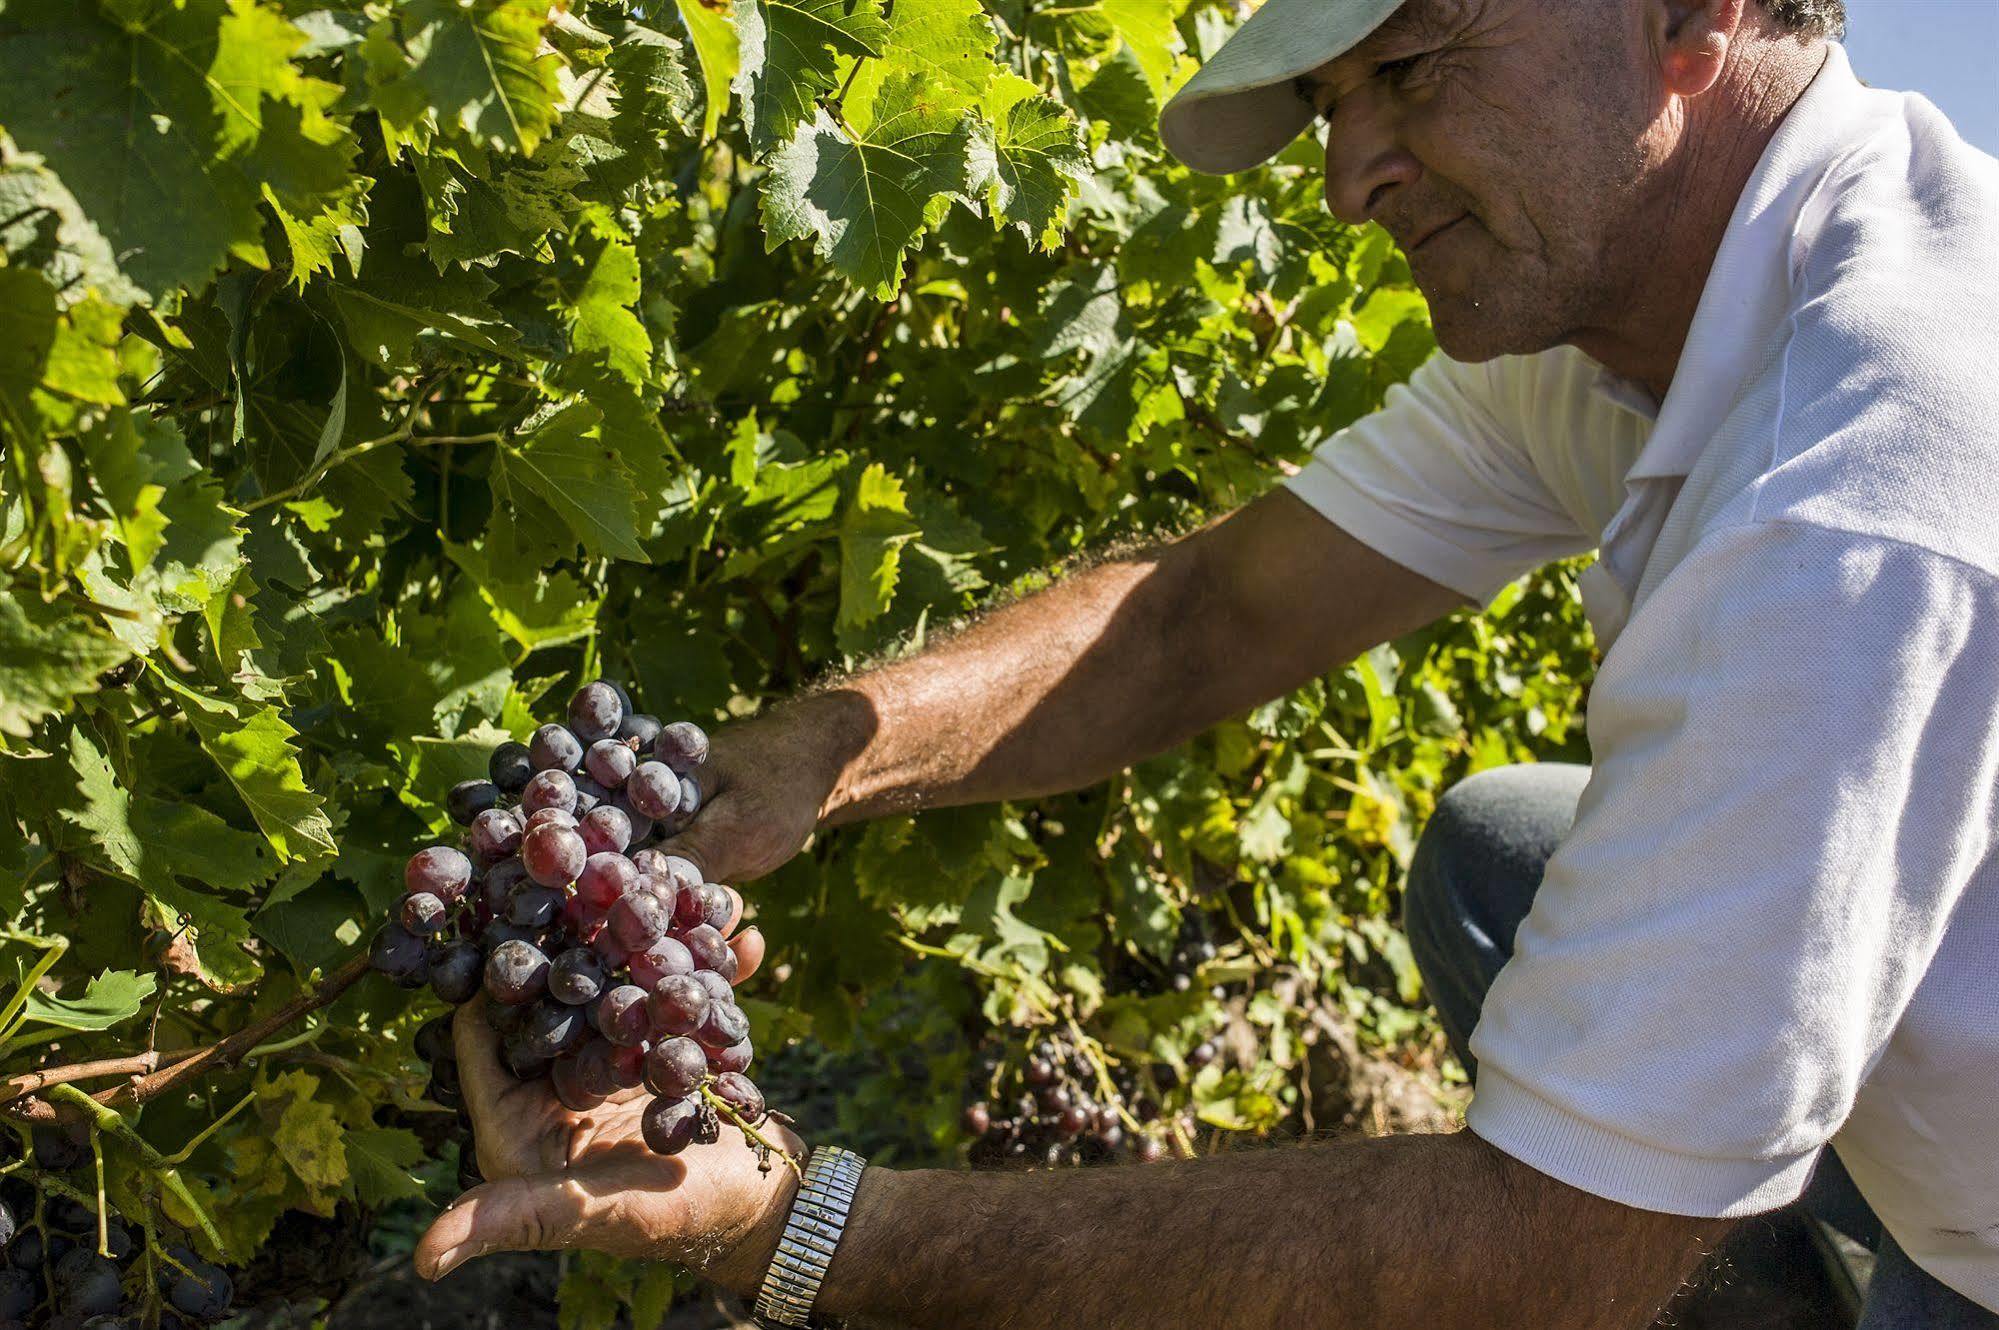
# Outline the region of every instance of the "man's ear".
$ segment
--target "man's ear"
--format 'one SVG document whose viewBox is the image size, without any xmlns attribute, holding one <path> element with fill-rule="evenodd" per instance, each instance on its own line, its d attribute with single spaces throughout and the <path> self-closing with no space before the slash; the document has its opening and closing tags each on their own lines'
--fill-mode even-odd
<svg viewBox="0 0 1999 1330">
<path fill-rule="evenodd" d="M 1658 0 L 1651 4 L 1650 34 L 1665 91 L 1685 99 L 1702 95 L 1717 82 L 1743 20 L 1746 0 Z"/>
</svg>

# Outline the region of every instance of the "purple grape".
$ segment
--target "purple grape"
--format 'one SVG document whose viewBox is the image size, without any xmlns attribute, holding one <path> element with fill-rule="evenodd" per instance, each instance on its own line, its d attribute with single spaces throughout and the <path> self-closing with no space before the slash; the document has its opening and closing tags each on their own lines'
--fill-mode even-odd
<svg viewBox="0 0 1999 1330">
<path fill-rule="evenodd" d="M 580 821 L 572 812 L 558 808 L 544 808 L 528 816 L 525 820 L 524 831 L 530 832 L 543 825 L 557 825 L 572 830 L 580 830 Z"/>
<path fill-rule="evenodd" d="M 631 742 L 637 752 L 649 754 L 662 725 L 656 717 L 641 713 L 626 715 L 615 737 L 620 740 Z"/>
<path fill-rule="evenodd" d="M 606 919 L 606 926 L 619 943 L 634 951 L 646 947 L 666 933 L 672 915 L 656 897 L 644 892 L 633 892 L 620 897 L 611 907 Z"/>
<path fill-rule="evenodd" d="M 546 825 L 536 829 L 524 838 L 522 845 L 522 861 L 531 879 L 544 887 L 566 887 L 584 869 L 588 854 L 579 832 L 564 827 Z"/>
<path fill-rule="evenodd" d="M 405 888 L 412 893 L 426 893 L 445 903 L 454 903 L 463 897 L 472 879 L 473 865 L 466 855 L 455 848 L 444 846 L 433 846 L 417 852 L 407 863 L 405 870 Z"/>
<path fill-rule="evenodd" d="M 702 1020 L 691 1036 L 706 1049 L 724 1050 L 751 1037 L 748 1017 L 733 1003 L 711 1003 L 703 1014 Z"/>
<path fill-rule="evenodd" d="M 510 809 L 493 808 L 477 815 L 468 831 L 467 840 L 474 857 L 486 863 L 495 863 L 515 853 L 520 847 L 523 835 L 522 823 Z"/>
<path fill-rule="evenodd" d="M 585 815 L 579 828 L 588 850 L 593 854 L 604 853 L 623 854 L 632 845 L 634 828 L 630 816 L 623 810 L 613 805 L 603 803 Z"/>
<path fill-rule="evenodd" d="M 557 1002 L 542 1000 L 533 1007 L 522 1027 L 520 1037 L 529 1054 L 552 1060 L 580 1045 L 589 1033 L 586 1021 L 578 1008 Z"/>
<path fill-rule="evenodd" d="M 489 780 L 473 779 L 457 783 L 446 794 L 445 805 L 448 816 L 459 826 L 467 826 L 478 813 L 498 805 L 501 791 Z"/>
<path fill-rule="evenodd" d="M 654 741 L 653 756 L 681 775 L 686 775 L 699 767 L 709 755 L 709 738 L 701 727 L 689 721 L 679 721 L 664 726 Z"/>
<path fill-rule="evenodd" d="M 539 948 L 524 940 L 512 939 L 501 943 L 490 952 L 485 965 L 484 984 L 487 993 L 497 1002 L 513 1007 L 532 1002 L 546 990 L 549 967 L 548 959 Z"/>
<path fill-rule="evenodd" d="M 537 931 L 544 930 L 556 924 L 562 913 L 567 896 L 559 889 L 530 883 L 516 889 L 508 904 L 507 920 L 520 927 Z"/>
<path fill-rule="evenodd" d="M 568 708 L 569 729 L 580 739 L 586 742 L 608 739 L 615 735 L 624 718 L 626 709 L 619 696 L 619 691 L 606 681 L 598 680 L 584 686 L 573 695 Z"/>
<path fill-rule="evenodd" d="M 608 910 L 612 904 L 638 887 L 640 876 L 633 863 L 619 852 L 601 851 L 589 856 L 576 878 L 576 888 L 579 895 L 599 908 Z"/>
<path fill-rule="evenodd" d="M 690 860 L 677 855 L 665 854 L 660 856 L 663 869 L 657 871 L 671 880 L 680 891 L 690 891 L 702 884 L 703 876 L 699 868 Z"/>
<path fill-rule="evenodd" d="M 522 792 L 520 807 L 529 816 L 547 809 L 558 809 L 565 813 L 573 814 L 577 800 L 576 781 L 567 773 L 552 769 L 537 773 Z"/>
<path fill-rule="evenodd" d="M 422 938 L 430 938 L 442 931 L 447 919 L 447 910 L 443 901 L 428 891 L 416 891 L 405 896 L 400 905 L 399 918 L 404 928 L 413 935 Z"/>
<path fill-rule="evenodd" d="M 718 1074 L 730 1072 L 742 1073 L 748 1069 L 753 1059 L 752 1041 L 747 1038 L 727 1048 L 709 1052 L 708 1059 L 713 1070 Z"/>
<path fill-rule="evenodd" d="M 630 952 L 626 959 L 633 982 L 648 992 L 662 979 L 669 975 L 693 973 L 696 968 L 692 956 L 684 945 L 672 937 L 662 936 L 643 948 Z"/>
<path fill-rule="evenodd" d="M 630 808 L 629 802 L 620 794 L 614 806 L 626 816 L 631 832 L 628 848 L 640 846 L 656 838 L 658 831 L 658 824 L 652 819 Z"/>
<path fill-rule="evenodd" d="M 605 991 L 606 974 L 600 958 L 587 946 L 570 947 L 555 957 L 551 963 L 548 983 L 549 993 L 561 1003 L 578 1005 L 592 1001 Z"/>
<path fill-rule="evenodd" d="M 533 931 L 514 924 L 502 916 L 487 922 L 479 937 L 480 944 L 489 956 L 495 950 L 509 941 L 523 941 L 534 944 L 538 935 Z"/>
<path fill-rule="evenodd" d="M 428 981 L 427 951 L 424 942 L 397 923 L 390 923 L 378 932 L 371 945 L 370 965 L 400 987 L 412 990 Z"/>
<path fill-rule="evenodd" d="M 580 817 L 599 807 L 611 802 L 613 797 L 612 792 L 597 781 L 587 775 L 580 775 L 575 778 L 576 797 L 574 812 Z"/>
<path fill-rule="evenodd" d="M 585 756 L 585 769 L 592 778 L 608 789 L 618 789 L 631 774 L 639 762 L 632 747 L 613 738 L 601 740 L 591 745 Z"/>
<path fill-rule="evenodd" d="M 744 1120 L 753 1126 L 762 1121 L 766 1110 L 764 1097 L 759 1089 L 747 1076 L 735 1071 L 718 1072 L 713 1088 L 714 1095 L 735 1109 Z"/>
<path fill-rule="evenodd" d="M 681 792 L 681 800 L 676 816 L 682 819 L 691 820 L 698 811 L 702 802 L 702 792 L 693 775 L 682 775 L 680 780 Z"/>
<path fill-rule="evenodd" d="M 694 1100 L 685 1098 L 655 1098 L 646 1106 L 641 1119 L 642 1136 L 649 1148 L 663 1155 L 676 1155 L 694 1141 L 699 1123 L 699 1110 Z"/>
<path fill-rule="evenodd" d="M 716 971 L 708 969 L 696 969 L 693 976 L 703 987 L 713 1001 L 722 1002 L 731 1002 L 735 1000 L 733 986 L 727 978 Z"/>
<path fill-rule="evenodd" d="M 577 736 L 561 725 L 546 724 L 536 729 L 529 746 L 532 766 L 536 772 L 551 770 L 574 772 L 581 766 L 585 749 Z"/>
<path fill-rule="evenodd" d="M 601 1037 L 593 1037 L 584 1044 L 574 1056 L 577 1066 L 577 1077 L 581 1090 L 602 1099 L 622 1088 L 618 1082 L 615 1069 L 619 1048 Z"/>
<path fill-rule="evenodd" d="M 481 899 L 490 913 L 496 915 L 503 914 L 514 889 L 529 880 L 524 866 L 518 857 L 510 857 L 487 869 L 482 885 Z"/>
<path fill-rule="evenodd" d="M 606 992 L 597 1007 L 597 1027 L 604 1038 L 619 1046 L 634 1047 L 641 1045 L 648 1036 L 649 1024 L 646 990 L 634 984 L 620 984 Z"/>
<path fill-rule="evenodd" d="M 706 924 L 719 932 L 727 929 L 735 914 L 735 903 L 730 891 L 719 883 L 702 883 L 694 892 L 702 912 L 697 922 Z"/>
<path fill-rule="evenodd" d="M 427 1064 L 442 1060 L 452 1060 L 455 1056 L 451 1016 L 447 1014 L 434 1017 L 418 1028 L 412 1040 L 413 1050 L 421 1060 Z"/>
<path fill-rule="evenodd" d="M 692 1039 L 683 1036 L 665 1039 L 655 1043 L 647 1053 L 645 1067 L 645 1083 L 657 1094 L 672 1099 L 691 1094 L 707 1073 L 707 1058 L 700 1045 Z"/>
<path fill-rule="evenodd" d="M 558 1056 L 550 1065 L 550 1082 L 558 1101 L 571 1112 L 586 1112 L 603 1104 L 605 1095 L 588 1084 L 588 1073 L 582 1062 L 582 1054 Z"/>
<path fill-rule="evenodd" d="M 628 779 L 623 789 L 632 809 L 656 821 L 669 818 L 677 809 L 681 795 L 678 776 L 662 762 L 650 761 L 639 765 Z"/>
<path fill-rule="evenodd" d="M 697 968 L 720 971 L 726 963 L 723 958 L 730 953 L 730 948 L 718 930 L 706 924 L 702 924 L 678 934 L 679 939 L 687 948 Z"/>
<path fill-rule="evenodd" d="M 429 964 L 431 989 L 441 1001 L 454 1005 L 470 1000 L 479 990 L 483 977 L 485 962 L 478 945 L 470 940 L 460 939 L 444 945 L 431 956 Z"/>
<path fill-rule="evenodd" d="M 518 1031 L 502 1044 L 502 1058 L 516 1079 L 524 1081 L 534 1080 L 549 1074 L 552 1060 L 533 1051 L 523 1032 Z M 524 1008 L 524 1012 L 533 1010 Z"/>
<path fill-rule="evenodd" d="M 614 1054 L 611 1063 L 611 1073 L 614 1084 L 621 1090 L 637 1088 L 644 1084 L 646 1049 L 642 1046 L 620 1046 Z"/>
<path fill-rule="evenodd" d="M 648 1014 L 651 1030 L 655 1038 L 692 1034 L 701 1023 L 710 1005 L 710 999 L 706 990 L 692 975 L 667 975 L 654 986 L 648 998 Z"/>
<path fill-rule="evenodd" d="M 517 795 L 534 773 L 535 769 L 528 746 L 511 740 L 498 745 L 489 759 L 489 778 L 503 795 Z"/>
</svg>

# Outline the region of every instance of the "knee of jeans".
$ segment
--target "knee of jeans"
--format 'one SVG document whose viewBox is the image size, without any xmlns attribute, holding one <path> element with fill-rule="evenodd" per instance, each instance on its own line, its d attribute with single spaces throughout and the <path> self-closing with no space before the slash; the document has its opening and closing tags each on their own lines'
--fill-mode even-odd
<svg viewBox="0 0 1999 1330">
<path fill-rule="evenodd" d="M 1541 865 L 1567 827 L 1587 772 L 1577 767 L 1528 765 L 1493 768 L 1464 779 L 1443 794 L 1419 838 L 1405 882 L 1404 926 L 1413 947 L 1420 948 L 1464 918 L 1492 920 L 1523 915 L 1538 884 Z"/>
</svg>

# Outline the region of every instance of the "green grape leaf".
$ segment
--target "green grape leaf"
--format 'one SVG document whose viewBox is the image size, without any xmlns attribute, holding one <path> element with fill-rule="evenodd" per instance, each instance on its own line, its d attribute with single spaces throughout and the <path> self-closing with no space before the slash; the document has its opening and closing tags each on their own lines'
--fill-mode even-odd
<svg viewBox="0 0 1999 1330">
<path fill-rule="evenodd" d="M 423 1188 L 410 1170 L 426 1156 L 422 1143 L 414 1133 L 404 1128 L 366 1127 L 346 1129 L 344 1140 L 345 1159 L 357 1195 L 364 1204 L 376 1207 L 386 1206 L 395 1201 L 421 1198 Z"/>
<path fill-rule="evenodd" d="M 739 68 L 732 86 L 742 103 L 753 146 L 759 154 L 793 136 L 796 129 L 813 118 L 815 97 L 835 90 L 839 56 L 867 58 L 884 54 L 891 34 L 878 0 L 736 0 L 735 25 L 739 43 Z"/>
<path fill-rule="evenodd" d="M 591 226 L 575 247 L 576 268 L 563 279 L 557 311 L 569 329 L 573 349 L 582 354 L 601 353 L 611 368 L 635 385 L 648 382 L 653 349 L 648 333 L 632 307 L 642 293 L 639 264 L 634 246 L 607 223 Z"/>
<path fill-rule="evenodd" d="M 153 677 L 173 694 L 209 756 L 230 780 L 282 860 L 307 859 L 335 851 L 321 797 L 305 785 L 292 741 L 297 735 L 272 706 L 239 705 L 201 695 L 163 672 L 155 671 Z"/>
<path fill-rule="evenodd" d="M 532 154 L 558 119 L 560 57 L 540 48 L 550 8 L 539 0 L 410 0 L 396 8 L 407 63 L 375 87 L 374 101 L 385 117 L 405 136 L 428 123 L 460 132 L 475 146 Z"/>
<path fill-rule="evenodd" d="M 99 1031 L 109 1029 L 139 1014 L 156 989 L 156 977 L 127 970 L 104 971 L 92 977 L 79 997 L 67 998 L 37 988 L 29 992 L 22 1014 L 28 1022 L 81 1031 Z"/>
<path fill-rule="evenodd" d="M 518 490 L 534 495 L 555 512 L 589 551 L 610 557 L 645 562 L 648 557 L 638 541 L 630 473 L 598 434 L 601 411 L 585 402 L 568 404 L 530 430 L 517 446 L 503 449 L 494 463 L 493 484 L 496 497 L 504 501 Z"/>
<path fill-rule="evenodd" d="M 701 0 L 675 0 L 701 69 L 704 97 L 702 136 L 707 141 L 715 136 L 721 114 L 727 109 L 731 87 L 740 69 L 740 50 L 736 27 L 724 13 L 711 8 Z"/>
<path fill-rule="evenodd" d="M 45 718 L 63 713 L 73 698 L 96 691 L 100 674 L 129 658 L 132 653 L 123 643 L 100 632 L 82 615 L 49 611 L 20 601 L 10 591 L 0 590 L 0 733 L 26 739 Z"/>
<path fill-rule="evenodd" d="M 483 548 L 448 544 L 447 553 L 476 585 L 498 628 L 523 649 L 533 650 L 579 640 L 593 631 L 603 598 L 589 595 L 569 572 L 559 569 L 543 573 L 527 568 L 524 576 L 506 577 L 493 567 Z"/>
<path fill-rule="evenodd" d="M 822 109 L 773 155 L 762 191 L 767 246 L 810 237 L 815 252 L 852 281 L 887 299 L 900 286 L 904 252 L 926 226 L 926 212 L 936 200 L 969 192 L 970 118 L 955 110 L 934 106 L 916 80 L 903 78 L 885 86 L 877 100 L 873 121 L 865 135 L 851 136 Z"/>
<path fill-rule="evenodd" d="M 302 1069 L 278 1077 L 269 1088 L 270 1098 L 290 1097 L 278 1116 L 271 1139 L 280 1156 L 309 1191 L 322 1192 L 343 1189 L 349 1178 L 345 1136 L 334 1109 L 320 1090 L 320 1080 Z"/>
<path fill-rule="evenodd" d="M 841 553 L 840 601 L 837 622 L 841 629 L 857 628 L 874 620 L 886 611 L 896 588 L 902 547 L 918 534 L 918 527 L 909 514 L 902 483 L 888 474 L 880 463 L 873 463 L 861 473 L 842 515 L 839 540 Z"/>
<path fill-rule="evenodd" d="M 1065 210 L 1078 182 L 1090 169 L 1077 122 L 1055 101 L 1038 96 L 1016 101 L 1002 113 L 997 127 L 980 120 L 970 143 L 971 188 L 987 201 L 997 224 L 1014 226 L 1046 250 L 1059 244 Z"/>
<path fill-rule="evenodd" d="M 852 128 L 865 132 L 872 120 L 872 104 L 882 85 L 899 74 L 919 78 L 937 105 L 964 108 L 982 101 L 999 68 L 992 59 L 998 37 L 979 0 L 897 0 L 885 11 L 889 30 L 882 58 L 860 61 L 842 95 L 843 114 Z"/>
<path fill-rule="evenodd" d="M 37 269 L 57 292 L 92 294 L 119 306 L 139 302 L 144 294 L 123 274 L 109 241 L 62 181 L 33 153 L 20 153 L 0 163 L 0 249 L 8 254 L 10 267 Z"/>
</svg>

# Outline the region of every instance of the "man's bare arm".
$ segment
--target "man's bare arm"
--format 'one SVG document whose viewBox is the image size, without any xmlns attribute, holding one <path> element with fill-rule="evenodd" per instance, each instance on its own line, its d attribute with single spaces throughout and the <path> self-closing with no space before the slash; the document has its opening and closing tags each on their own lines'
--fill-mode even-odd
<svg viewBox="0 0 1999 1330">
<path fill-rule="evenodd" d="M 846 753 L 828 811 L 832 821 L 848 821 L 918 807 L 1025 797 L 1080 787 L 1166 749 L 1236 712 L 1275 696 L 1382 641 L 1427 623 L 1460 602 L 1455 595 L 1364 546 L 1280 490 L 1183 539 L 1090 568 L 994 613 L 914 657 L 852 679 L 814 702 L 825 716 L 838 716 Z"/>
<path fill-rule="evenodd" d="M 1464 1133 L 1235 1153 L 1176 1164 L 1022 1174 L 868 1171 L 817 1308 L 828 1315 L 921 1328 L 1089 1326 L 1097 1330 L 1154 1330 L 1164 1325 L 1286 1330 L 1495 1330 L 1641 1330 L 1732 1222 L 1684 1218 L 1627 1208 L 1566 1186 Z"/>
</svg>

